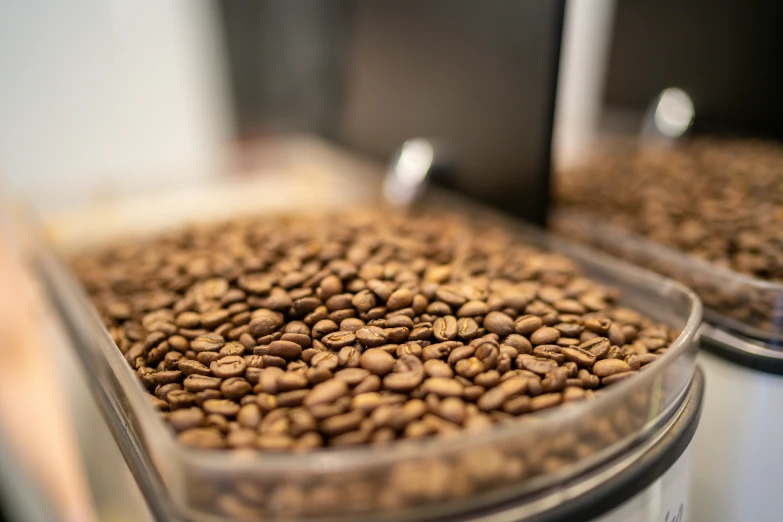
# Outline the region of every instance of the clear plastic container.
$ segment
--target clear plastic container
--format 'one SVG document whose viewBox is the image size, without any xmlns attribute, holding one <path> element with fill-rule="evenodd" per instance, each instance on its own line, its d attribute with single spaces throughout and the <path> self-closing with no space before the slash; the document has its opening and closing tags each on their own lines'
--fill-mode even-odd
<svg viewBox="0 0 783 522">
<path fill-rule="evenodd" d="M 579 240 L 627 261 L 676 279 L 694 290 L 705 304 L 705 321 L 728 331 L 764 341 L 769 348 L 778 348 L 783 341 L 783 284 L 764 280 L 746 275 L 714 265 L 675 249 L 655 243 L 639 235 L 616 227 L 581 211 L 568 208 L 558 208 L 551 214 L 550 225 L 556 232 Z"/>
<path fill-rule="evenodd" d="M 328 449 L 307 454 L 272 454 L 257 452 L 202 452 L 178 445 L 172 432 L 149 403 L 147 394 L 105 329 L 84 291 L 60 255 L 108 239 L 143 234 L 192 222 L 267 211 L 338 206 L 352 202 L 373 203 L 380 180 L 331 175 L 320 181 L 309 180 L 303 184 L 288 178 L 251 183 L 205 187 L 63 216 L 33 227 L 36 258 L 42 277 L 70 332 L 90 383 L 109 421 L 117 427 L 118 440 L 142 487 L 179 515 L 193 521 L 291 518 L 313 520 L 332 519 L 446 516 L 513 498 L 533 498 L 608 462 L 659 434 L 681 403 L 694 374 L 701 305 L 695 294 L 680 284 L 509 220 L 525 239 L 543 249 L 560 252 L 575 260 L 588 276 L 621 289 L 621 303 L 682 332 L 666 353 L 645 371 L 598 394 L 594 400 L 527 415 L 491 430 L 445 440 L 439 438 L 398 442 L 383 448 Z M 435 197 L 435 204 L 485 213 L 449 196 Z"/>
</svg>

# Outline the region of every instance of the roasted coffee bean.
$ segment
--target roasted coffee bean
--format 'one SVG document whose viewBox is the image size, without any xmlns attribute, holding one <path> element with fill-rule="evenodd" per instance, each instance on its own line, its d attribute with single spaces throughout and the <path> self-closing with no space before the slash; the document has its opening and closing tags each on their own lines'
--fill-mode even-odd
<svg viewBox="0 0 783 522">
<path fill-rule="evenodd" d="M 237 377 L 231 377 L 221 383 L 220 390 L 224 397 L 234 400 L 238 400 L 251 392 L 252 388 L 251 384 L 243 378 Z"/>
<path fill-rule="evenodd" d="M 515 332 L 515 324 L 513 319 L 504 313 L 496 311 L 493 311 L 488 313 L 484 319 L 483 326 L 489 331 L 503 337 Z"/>
<path fill-rule="evenodd" d="M 454 373 L 452 369 L 448 364 L 441 360 L 433 359 L 434 360 L 429 360 L 424 363 L 423 367 L 426 374 L 431 377 L 437 377 L 448 378 L 453 377 Z"/>
<path fill-rule="evenodd" d="M 582 381 L 582 386 L 586 389 L 597 389 L 600 385 L 600 378 L 590 373 L 586 370 L 583 369 L 578 371 L 578 378 Z"/>
<path fill-rule="evenodd" d="M 547 358 L 535 357 L 524 355 L 518 357 L 517 362 L 518 367 L 529 371 L 539 375 L 544 375 L 555 369 L 558 366 L 556 362 Z"/>
<path fill-rule="evenodd" d="M 395 392 L 408 392 L 414 389 L 423 381 L 424 377 L 423 371 L 414 371 L 416 370 L 388 374 L 384 377 L 382 382 L 384 387 L 389 390 Z"/>
<path fill-rule="evenodd" d="M 378 349 L 368 349 L 362 353 L 360 361 L 361 367 L 377 375 L 383 376 L 391 371 L 395 363 L 395 358 L 383 351 Z"/>
<path fill-rule="evenodd" d="M 576 347 L 568 347 L 566 348 L 561 348 L 560 351 L 564 356 L 566 360 L 575 363 L 580 367 L 587 368 L 591 367 L 596 362 L 596 356 L 589 351 Z"/>
<path fill-rule="evenodd" d="M 236 416 L 237 421 L 242 427 L 256 429 L 260 423 L 262 418 L 262 414 L 260 409 L 257 404 L 253 403 L 249 404 L 246 404 L 241 407 Z"/>
<path fill-rule="evenodd" d="M 363 346 L 370 347 L 376 347 L 385 344 L 389 338 L 388 334 L 384 329 L 373 326 L 366 326 L 356 331 L 356 338 Z"/>
<path fill-rule="evenodd" d="M 485 315 L 490 312 L 489 306 L 484 301 L 476 300 L 471 300 L 459 307 L 456 314 L 458 318 L 471 317 L 475 317 Z"/>
<path fill-rule="evenodd" d="M 558 364 L 562 364 L 566 361 L 564 354 L 561 353 L 561 347 L 557 345 L 546 344 L 534 347 L 533 354 L 537 357 L 546 358 L 550 359 L 554 361 Z"/>
<path fill-rule="evenodd" d="M 203 409 L 208 414 L 218 414 L 227 417 L 233 417 L 238 413 L 240 406 L 234 402 L 229 400 L 211 399 L 213 400 L 208 400 L 203 403 Z"/>
<path fill-rule="evenodd" d="M 477 322 L 471 317 L 462 317 L 457 322 L 457 336 L 464 340 L 470 340 L 480 335 L 480 329 Z"/>
<path fill-rule="evenodd" d="M 224 338 L 219 335 L 211 333 L 207 333 L 202 335 L 201 335 L 190 341 L 190 349 L 197 353 L 207 351 L 212 351 L 216 352 L 220 350 L 224 344 Z"/>
<path fill-rule="evenodd" d="M 363 380 L 371 375 L 371 371 L 361 368 L 346 368 L 335 373 L 334 376 L 339 379 L 343 380 L 350 386 L 355 386 L 362 382 Z"/>
<path fill-rule="evenodd" d="M 408 335 L 408 339 L 412 341 L 424 341 L 429 339 L 433 334 L 433 325 L 428 322 L 423 322 L 415 325 Z"/>
<path fill-rule="evenodd" d="M 475 357 L 469 357 L 471 358 L 459 360 L 454 367 L 457 374 L 468 379 L 472 379 L 477 375 L 483 372 L 486 368 L 483 362 Z"/>
<path fill-rule="evenodd" d="M 165 400 L 169 403 L 169 407 L 172 411 L 192 406 L 196 398 L 188 391 L 178 389 L 170 391 L 165 395 Z"/>
<path fill-rule="evenodd" d="M 185 389 L 191 392 L 200 392 L 206 390 L 218 390 L 221 383 L 221 379 L 214 377 L 205 376 L 197 374 L 192 374 L 184 379 L 183 384 Z"/>
<path fill-rule="evenodd" d="M 424 382 L 422 386 L 424 391 L 427 393 L 432 393 L 440 397 L 461 397 L 464 387 L 456 381 L 447 378 L 431 377 Z"/>
<path fill-rule="evenodd" d="M 272 341 L 268 346 L 266 355 L 269 355 L 282 358 L 289 361 L 294 360 L 301 356 L 302 350 L 302 346 L 294 342 L 280 339 L 282 340 Z"/>
<path fill-rule="evenodd" d="M 214 376 L 221 378 L 236 377 L 240 376 L 245 372 L 247 365 L 244 359 L 239 356 L 228 356 L 216 360 L 211 363 L 210 368 Z"/>
<path fill-rule="evenodd" d="M 304 399 L 304 405 L 309 407 L 332 402 L 341 397 L 349 394 L 349 386 L 345 381 L 338 379 L 332 379 L 319 384 L 315 386 Z"/>
<path fill-rule="evenodd" d="M 580 349 L 588 351 L 596 357 L 596 359 L 602 359 L 606 357 L 611 347 L 611 343 L 607 338 L 601 337 L 596 337 L 584 342 L 578 346 Z"/>
<path fill-rule="evenodd" d="M 284 372 L 276 378 L 276 382 L 277 392 L 283 392 L 305 388 L 308 386 L 308 379 L 304 374 L 297 372 Z"/>
<path fill-rule="evenodd" d="M 554 328 L 546 326 L 542 326 L 531 334 L 530 335 L 530 340 L 533 345 L 553 344 L 560 336 L 560 332 Z"/>
<path fill-rule="evenodd" d="M 237 342 L 229 342 L 224 345 L 219 351 L 220 356 L 239 356 L 243 355 L 245 351 L 245 347 L 241 344 Z"/>
<path fill-rule="evenodd" d="M 354 344 L 356 341 L 356 336 L 353 332 L 345 331 L 339 331 L 326 335 L 320 341 L 330 349 L 335 350 Z"/>
<path fill-rule="evenodd" d="M 202 427 L 204 422 L 205 416 L 203 411 L 200 408 L 195 407 L 191 408 L 180 409 L 172 412 L 169 417 L 169 421 L 172 426 L 178 433 L 189 429 Z"/>
<path fill-rule="evenodd" d="M 221 433 L 217 430 L 213 428 L 192 428 L 181 432 L 177 438 L 178 442 L 184 445 L 198 449 L 221 449 L 225 447 L 226 443 Z"/>
<path fill-rule="evenodd" d="M 608 377 L 620 373 L 627 372 L 631 370 L 630 366 L 624 361 L 619 359 L 606 359 L 604 360 L 598 361 L 593 365 L 592 372 L 595 375 L 601 378 Z"/>
<path fill-rule="evenodd" d="M 361 349 L 353 346 L 348 346 L 341 348 L 338 354 L 338 365 L 345 368 L 354 368 L 360 366 Z"/>
<path fill-rule="evenodd" d="M 448 315 L 447 316 L 436 319 L 433 325 L 433 336 L 439 341 L 445 341 L 452 340 L 456 337 L 458 332 L 457 320 L 454 316 Z"/>
<path fill-rule="evenodd" d="M 416 342 L 408 342 L 397 346 L 396 353 L 397 357 L 401 358 L 406 355 L 412 355 L 416 357 L 421 357 L 423 352 L 420 344 Z"/>
<path fill-rule="evenodd" d="M 527 314 L 517 319 L 514 324 L 514 328 L 517 334 L 524 335 L 529 335 L 531 334 L 543 326 L 543 322 L 539 316 Z"/>
<path fill-rule="evenodd" d="M 352 317 L 341 321 L 339 330 L 356 333 L 361 328 L 366 326 L 366 324 L 363 320 L 358 318 Z"/>
<path fill-rule="evenodd" d="M 323 319 L 314 324 L 312 328 L 312 332 L 313 338 L 319 339 L 328 334 L 335 332 L 339 330 L 339 326 L 333 321 L 328 319 Z"/>
<path fill-rule="evenodd" d="M 396 290 L 389 295 L 386 305 L 390 311 L 403 309 L 411 305 L 413 300 L 414 294 L 410 289 L 405 288 L 401 288 Z"/>
</svg>

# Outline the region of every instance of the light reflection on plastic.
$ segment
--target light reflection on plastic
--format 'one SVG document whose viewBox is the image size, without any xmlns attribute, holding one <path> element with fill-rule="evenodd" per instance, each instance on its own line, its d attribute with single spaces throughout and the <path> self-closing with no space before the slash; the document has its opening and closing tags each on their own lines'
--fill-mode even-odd
<svg viewBox="0 0 783 522">
<path fill-rule="evenodd" d="M 661 94 L 654 115 L 654 120 L 657 130 L 663 135 L 670 138 L 674 138 L 682 136 L 688 129 L 693 121 L 695 113 L 693 102 L 689 95 L 681 89 L 673 87 L 665 89 Z"/>
<path fill-rule="evenodd" d="M 398 205 L 408 205 L 417 197 L 420 191 L 434 160 L 434 148 L 426 139 L 413 139 L 405 142 L 401 148 L 397 160 L 391 167 L 384 184 L 384 195 L 390 203 Z"/>
</svg>

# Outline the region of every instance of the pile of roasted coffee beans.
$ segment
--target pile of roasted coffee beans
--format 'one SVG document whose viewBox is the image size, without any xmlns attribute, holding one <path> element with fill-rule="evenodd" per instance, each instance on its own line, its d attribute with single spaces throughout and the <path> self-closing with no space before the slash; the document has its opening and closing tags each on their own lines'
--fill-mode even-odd
<svg viewBox="0 0 783 522">
<path fill-rule="evenodd" d="M 677 334 L 634 311 L 617 306 L 618 292 L 583 276 L 573 261 L 527 244 L 505 227 L 456 215 L 429 212 L 401 213 L 381 209 L 344 212 L 319 216 L 291 215 L 237 220 L 182 229 L 148 240 L 135 240 L 79 255 L 72 264 L 99 311 L 110 334 L 182 444 L 202 448 L 254 448 L 267 451 L 306 451 L 328 446 L 387 443 L 395 439 L 457 434 L 464 430 L 480 430 L 521 415 L 592 397 L 596 390 L 633 376 L 664 353 Z"/>
<path fill-rule="evenodd" d="M 714 264 L 762 279 L 783 282 L 783 145 L 772 142 L 696 138 L 670 146 L 651 143 L 611 142 L 584 166 L 559 173 L 557 180 L 556 199 L 559 205 L 578 209 L 618 227 L 640 234 L 654 241 L 683 251 Z"/>
</svg>

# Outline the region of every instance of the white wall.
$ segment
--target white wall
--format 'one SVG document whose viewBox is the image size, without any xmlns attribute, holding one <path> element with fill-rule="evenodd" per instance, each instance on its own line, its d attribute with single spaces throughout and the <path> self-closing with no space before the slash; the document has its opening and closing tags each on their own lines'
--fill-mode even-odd
<svg viewBox="0 0 783 522">
<path fill-rule="evenodd" d="M 3 2 L 0 8 L 0 178 L 10 192 L 31 197 L 39 207 L 52 208 L 164 186 L 172 186 L 222 170 L 230 131 L 228 99 L 213 3 L 204 1 L 178 0 L 68 0 L 26 0 L 22 2 Z"/>
<path fill-rule="evenodd" d="M 553 151 L 555 164 L 562 168 L 575 164 L 590 151 L 599 126 L 613 29 L 616 0 L 568 0 L 566 12 L 560 64 L 560 75 L 557 97 Z"/>
</svg>

